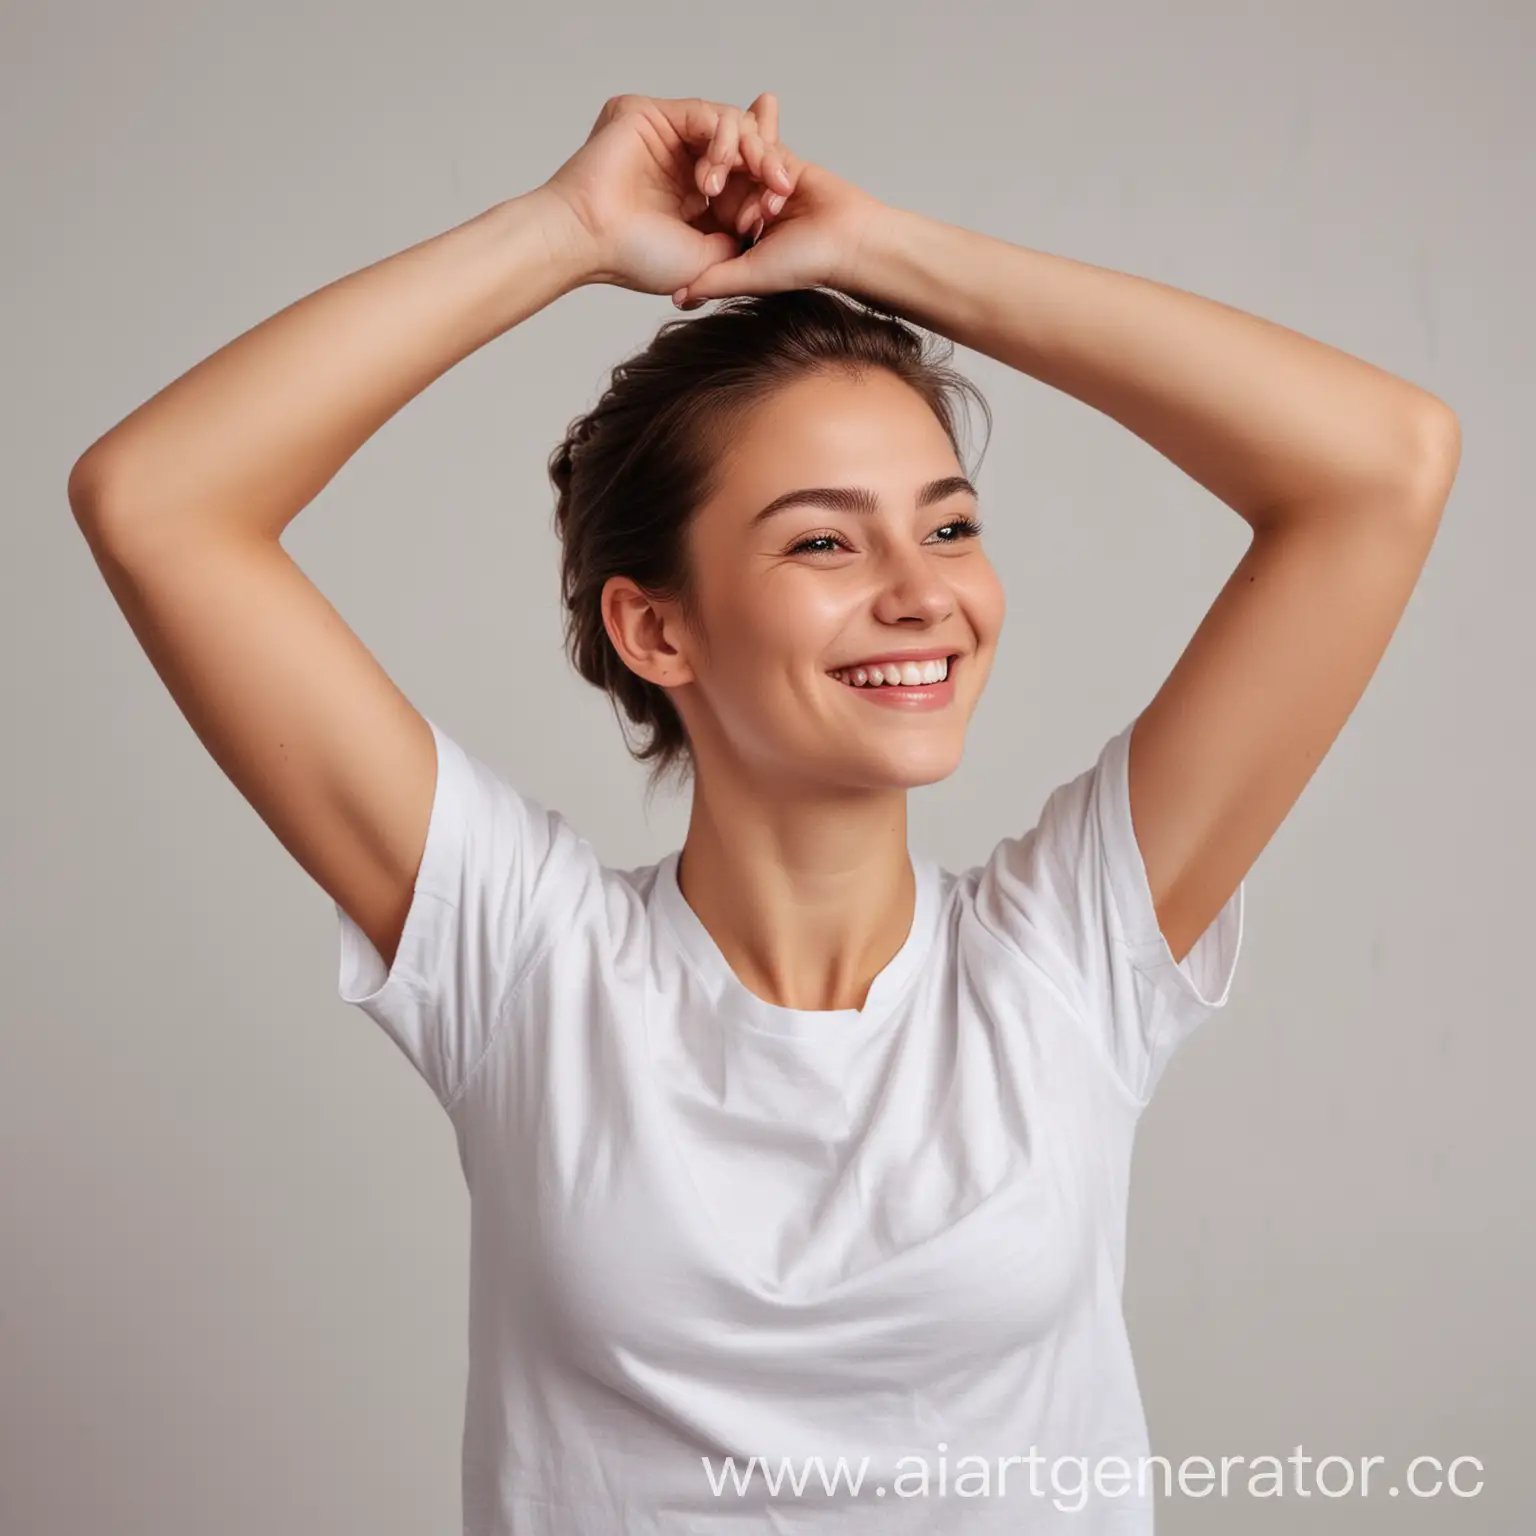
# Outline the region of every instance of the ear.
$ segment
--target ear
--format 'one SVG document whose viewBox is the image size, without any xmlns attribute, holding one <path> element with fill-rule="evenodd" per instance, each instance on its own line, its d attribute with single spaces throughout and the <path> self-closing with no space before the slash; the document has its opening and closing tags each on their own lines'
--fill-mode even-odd
<svg viewBox="0 0 1536 1536">
<path fill-rule="evenodd" d="M 633 673 L 658 686 L 670 688 L 694 681 L 694 673 L 682 644 L 686 630 L 676 604 L 652 597 L 641 590 L 631 578 L 616 575 L 605 582 L 601 597 L 601 611 L 606 631 L 621 660 Z"/>
</svg>

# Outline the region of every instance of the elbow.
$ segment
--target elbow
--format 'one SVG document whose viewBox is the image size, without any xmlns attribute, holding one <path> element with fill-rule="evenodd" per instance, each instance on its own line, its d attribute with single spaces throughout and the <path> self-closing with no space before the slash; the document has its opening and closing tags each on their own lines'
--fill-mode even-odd
<svg viewBox="0 0 1536 1536">
<path fill-rule="evenodd" d="M 1412 486 L 1414 502 L 1433 520 L 1437 520 L 1447 500 L 1459 469 L 1461 454 L 1461 431 L 1459 419 L 1452 409 L 1436 397 L 1430 396 L 1425 406 L 1418 432 L 1418 449 Z"/>
<path fill-rule="evenodd" d="M 111 456 L 103 452 L 99 444 L 93 444 L 72 466 L 67 482 L 66 495 L 76 523 L 94 541 L 104 539 L 112 529 L 122 527 L 130 515 L 124 510 L 128 503 L 139 498 L 131 497 L 126 490 L 120 460 L 114 464 Z"/>
<path fill-rule="evenodd" d="M 69 504 L 76 521 L 82 524 L 99 517 L 105 497 L 104 479 L 100 457 L 93 449 L 88 449 L 73 465 L 68 478 L 66 493 Z"/>
</svg>

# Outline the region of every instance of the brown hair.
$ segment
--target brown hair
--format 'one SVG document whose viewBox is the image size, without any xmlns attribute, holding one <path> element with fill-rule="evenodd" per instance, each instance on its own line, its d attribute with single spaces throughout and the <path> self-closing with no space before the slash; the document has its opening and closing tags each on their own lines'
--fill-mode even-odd
<svg viewBox="0 0 1536 1536">
<path fill-rule="evenodd" d="M 884 368 L 920 393 L 943 426 L 959 459 L 964 397 L 975 398 L 991 428 L 991 412 L 977 387 L 950 366 L 953 344 L 869 303 L 824 288 L 727 299 L 699 319 L 669 319 L 644 349 L 615 366 L 597 405 L 574 421 L 547 463 L 556 494 L 555 525 L 561 540 L 566 649 L 580 676 L 609 694 L 632 756 L 652 765 L 651 788 L 671 771 L 685 776 L 692 764 L 684 724 L 665 690 L 634 674 L 616 653 L 602 620 L 601 595 L 608 578 L 623 574 L 656 598 L 677 600 L 690 622 L 696 614 L 685 536 L 692 516 L 713 496 L 732 427 L 774 389 L 818 371 Z"/>
</svg>

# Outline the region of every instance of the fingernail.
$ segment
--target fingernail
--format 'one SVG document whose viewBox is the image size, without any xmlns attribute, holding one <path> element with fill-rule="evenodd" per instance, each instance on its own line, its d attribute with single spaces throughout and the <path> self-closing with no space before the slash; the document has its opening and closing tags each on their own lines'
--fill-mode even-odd
<svg viewBox="0 0 1536 1536">
<path fill-rule="evenodd" d="M 783 186 L 787 188 L 792 187 L 792 178 L 786 167 L 781 164 L 778 167 L 778 178 Z"/>
<path fill-rule="evenodd" d="M 717 168 L 709 174 L 707 181 L 707 189 L 710 195 L 717 195 L 723 187 L 724 177 L 724 169 Z"/>
<path fill-rule="evenodd" d="M 765 206 L 770 214 L 777 214 L 784 205 L 785 199 L 782 194 L 770 193 L 764 199 Z"/>
</svg>

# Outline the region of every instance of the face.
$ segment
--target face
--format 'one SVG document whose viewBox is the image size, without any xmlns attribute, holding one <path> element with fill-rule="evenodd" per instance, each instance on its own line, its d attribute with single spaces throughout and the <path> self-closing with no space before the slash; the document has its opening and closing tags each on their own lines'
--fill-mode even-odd
<svg viewBox="0 0 1536 1536">
<path fill-rule="evenodd" d="M 784 387 L 752 411 L 734 438 L 720 488 L 689 528 L 697 614 L 692 628 L 670 607 L 648 625 L 629 614 L 643 673 L 670 689 L 690 734 L 701 777 L 716 753 L 729 754 L 736 768 L 775 782 L 853 788 L 907 788 L 943 779 L 959 764 L 968 723 L 987 678 L 1004 617 L 1003 591 L 976 535 L 980 510 L 943 428 L 921 395 L 883 369 L 862 375 L 818 374 Z M 792 495 L 810 488 L 820 500 Z"/>
</svg>

